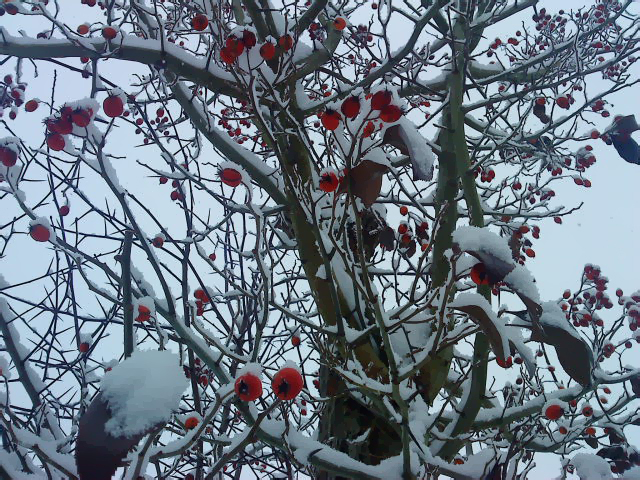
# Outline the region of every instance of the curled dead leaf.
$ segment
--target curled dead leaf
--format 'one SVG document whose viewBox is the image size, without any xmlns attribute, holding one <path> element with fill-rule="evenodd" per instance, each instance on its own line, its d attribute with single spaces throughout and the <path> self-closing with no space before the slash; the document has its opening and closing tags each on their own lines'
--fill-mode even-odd
<svg viewBox="0 0 640 480">
<path fill-rule="evenodd" d="M 381 191 L 383 175 L 388 171 L 388 166 L 369 160 L 364 160 L 346 173 L 345 179 L 341 184 L 338 190 L 338 194 L 342 193 L 346 193 L 349 185 L 353 194 L 362 200 L 363 204 L 368 208 L 374 204 Z"/>
<path fill-rule="evenodd" d="M 401 122 L 386 129 L 383 139 L 383 142 L 396 148 L 405 155 L 409 156 L 411 162 L 414 180 L 431 180 L 433 177 L 433 171 L 434 155 L 429 146 L 413 124 L 404 118 Z"/>
</svg>

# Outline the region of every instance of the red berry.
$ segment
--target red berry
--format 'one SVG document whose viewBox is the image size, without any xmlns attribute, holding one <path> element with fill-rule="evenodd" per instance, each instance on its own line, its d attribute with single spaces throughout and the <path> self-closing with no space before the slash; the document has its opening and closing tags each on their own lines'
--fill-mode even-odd
<svg viewBox="0 0 640 480">
<path fill-rule="evenodd" d="M 164 239 L 162 237 L 158 236 L 154 238 L 152 242 L 153 246 L 157 248 L 162 248 L 164 243 Z"/>
<path fill-rule="evenodd" d="M 391 92 L 387 90 L 377 92 L 372 96 L 371 101 L 371 106 L 372 110 L 381 110 L 385 107 L 391 103 L 392 97 Z"/>
<path fill-rule="evenodd" d="M 335 173 L 330 172 L 322 175 L 319 182 L 319 187 L 323 192 L 329 193 L 335 191 L 339 185 L 340 182 Z"/>
<path fill-rule="evenodd" d="M 398 233 L 400 233 L 402 235 L 408 232 L 408 226 L 405 224 L 403 223 L 398 226 Z"/>
<path fill-rule="evenodd" d="M 135 320 L 140 322 L 144 322 L 150 320 L 151 316 L 151 313 L 149 308 L 144 305 L 139 305 L 138 308 L 138 315 Z"/>
<path fill-rule="evenodd" d="M 275 55 L 276 52 L 275 45 L 269 42 L 267 42 L 261 46 L 259 52 L 262 58 L 267 61 L 271 60 Z"/>
<path fill-rule="evenodd" d="M 63 136 L 58 133 L 53 133 L 47 137 L 46 141 L 48 146 L 51 150 L 58 151 L 62 151 L 65 147 L 65 140 Z"/>
<path fill-rule="evenodd" d="M 299 336 L 293 336 L 291 341 L 293 346 L 296 347 L 297 347 L 300 345 L 301 341 Z"/>
<path fill-rule="evenodd" d="M 242 183 L 242 174 L 238 171 L 232 168 L 224 168 L 219 172 L 219 176 L 222 182 L 227 185 L 234 188 L 238 186 Z"/>
<path fill-rule="evenodd" d="M 83 128 L 89 125 L 91 121 L 91 117 L 88 111 L 82 110 L 78 110 L 72 113 L 71 120 L 79 127 Z"/>
<path fill-rule="evenodd" d="M 239 399 L 245 401 L 253 401 L 261 397 L 263 389 L 262 387 L 262 383 L 259 377 L 251 373 L 247 373 L 236 379 L 235 386 L 235 392 Z"/>
<path fill-rule="evenodd" d="M 301 391 L 303 387 L 303 378 L 299 371 L 295 368 L 287 367 L 279 371 L 275 376 L 272 382 L 272 387 L 277 397 L 283 400 L 291 400 L 297 396 Z"/>
<path fill-rule="evenodd" d="M 67 205 L 63 205 L 59 208 L 59 212 L 60 216 L 67 216 L 70 212 L 70 207 Z"/>
<path fill-rule="evenodd" d="M 401 206 L 400 209 L 400 214 L 403 215 L 407 215 L 408 213 L 408 207 L 404 206 Z"/>
<path fill-rule="evenodd" d="M 565 435 L 568 433 L 567 428 L 563 426 L 560 426 L 558 430 L 560 434 Z"/>
<path fill-rule="evenodd" d="M 186 430 L 191 430 L 193 429 L 198 425 L 199 421 L 197 417 L 190 417 L 188 418 L 187 418 L 184 425 Z"/>
<path fill-rule="evenodd" d="M 389 123 L 398 121 L 401 117 L 403 112 L 399 107 L 395 105 L 389 104 L 381 109 L 380 115 L 380 119 L 381 119 L 385 122 Z"/>
<path fill-rule="evenodd" d="M 117 95 L 112 95 L 103 100 L 103 109 L 106 115 L 112 118 L 122 115 L 124 108 L 123 100 Z"/>
<path fill-rule="evenodd" d="M 8 147 L 4 146 L 5 147 L 0 147 L 0 161 L 3 165 L 7 167 L 11 167 L 15 165 L 17 161 L 17 153 L 12 149 Z"/>
<path fill-rule="evenodd" d="M 535 251 L 533 249 L 529 248 L 528 247 L 525 251 L 525 253 L 528 257 L 532 258 L 535 257 Z"/>
<path fill-rule="evenodd" d="M 161 177 L 159 177 L 159 183 L 162 184 L 166 184 L 168 182 L 168 178 L 163 176 Z"/>
<path fill-rule="evenodd" d="M 102 35 L 105 39 L 109 40 L 113 40 L 117 35 L 117 31 L 114 27 L 107 26 L 102 29 Z"/>
<path fill-rule="evenodd" d="M 536 99 L 536 104 L 541 105 L 545 105 L 546 103 L 546 99 L 544 97 L 540 97 Z"/>
<path fill-rule="evenodd" d="M 209 21 L 205 14 L 197 14 L 192 18 L 191 23 L 194 30 L 198 31 L 202 31 L 206 29 L 209 23 Z"/>
<path fill-rule="evenodd" d="M 591 416 L 593 414 L 593 410 L 592 407 L 588 406 L 583 407 L 582 412 L 583 415 L 587 417 Z"/>
<path fill-rule="evenodd" d="M 220 57 L 223 62 L 229 65 L 233 64 L 235 61 L 237 57 L 233 54 L 232 50 L 227 47 L 223 47 L 220 51 Z"/>
<path fill-rule="evenodd" d="M 249 49 L 256 45 L 257 41 L 255 34 L 252 31 L 248 30 L 244 30 L 243 33 L 242 41 L 244 45 L 247 49 Z"/>
<path fill-rule="evenodd" d="M 286 51 L 290 50 L 293 46 L 294 41 L 292 36 L 288 34 L 285 35 L 279 38 L 278 43 L 281 48 L 285 51 Z"/>
<path fill-rule="evenodd" d="M 561 406 L 556 404 L 553 404 L 548 407 L 545 411 L 545 415 L 548 419 L 552 420 L 556 420 L 560 418 L 562 416 L 564 412 Z"/>
<path fill-rule="evenodd" d="M 213 261 L 217 260 L 216 259 L 216 255 L 215 253 L 211 253 L 209 256 L 209 259 Z"/>
<path fill-rule="evenodd" d="M 336 17 L 338 18 L 335 18 L 333 23 L 336 30 L 341 31 L 346 27 L 346 21 L 345 19 L 341 17 Z"/>
<path fill-rule="evenodd" d="M 236 58 L 242 54 L 245 46 L 243 41 L 239 39 L 234 35 L 232 35 L 227 38 L 225 47 L 227 51 L 229 56 Z"/>
<path fill-rule="evenodd" d="M 86 24 L 82 24 L 77 27 L 77 33 L 81 35 L 86 35 L 89 31 L 89 26 Z"/>
<path fill-rule="evenodd" d="M 82 353 L 87 353 L 89 350 L 90 346 L 87 342 L 83 342 L 79 344 L 78 350 Z"/>
<path fill-rule="evenodd" d="M 321 122 L 326 129 L 332 131 L 336 129 L 339 125 L 341 118 L 340 114 L 334 110 L 327 109 L 321 118 Z"/>
<path fill-rule="evenodd" d="M 369 121 L 363 130 L 363 132 L 362 137 L 366 138 L 370 137 L 373 133 L 375 129 L 375 126 L 372 121 Z"/>
<path fill-rule="evenodd" d="M 558 224 L 562 224 L 562 218 L 557 216 L 555 217 L 554 218 L 554 222 Z"/>
<path fill-rule="evenodd" d="M 360 99 L 356 96 L 350 96 L 344 100 L 341 106 L 341 111 L 344 116 L 348 118 L 353 118 L 357 116 L 360 111 Z"/>
<path fill-rule="evenodd" d="M 497 362 L 499 366 L 506 369 L 511 367 L 513 363 L 512 362 L 512 357 L 510 356 L 503 360 L 498 357 L 496 357 L 496 362 Z"/>
<path fill-rule="evenodd" d="M 41 224 L 35 224 L 30 227 L 30 235 L 35 241 L 40 242 L 47 242 L 50 237 L 50 233 L 49 229 L 45 226 Z"/>
<path fill-rule="evenodd" d="M 565 96 L 561 96 L 556 99 L 556 103 L 560 108 L 567 109 L 569 108 L 569 103 L 570 105 L 569 99 Z"/>
<path fill-rule="evenodd" d="M 28 101 L 25 103 L 25 111 L 29 112 L 33 112 L 34 111 L 38 108 L 39 104 L 39 102 L 37 100 L 33 99 Z"/>
<path fill-rule="evenodd" d="M 472 267 L 470 274 L 472 280 L 475 284 L 480 285 L 488 285 L 490 284 L 488 275 L 485 267 L 483 263 L 478 263 Z"/>
<path fill-rule="evenodd" d="M 73 126 L 70 115 L 68 116 L 65 115 L 55 119 L 51 118 L 51 119 L 46 120 L 46 125 L 48 130 L 53 133 L 57 133 L 61 135 L 66 135 L 70 134 L 73 130 Z"/>
</svg>

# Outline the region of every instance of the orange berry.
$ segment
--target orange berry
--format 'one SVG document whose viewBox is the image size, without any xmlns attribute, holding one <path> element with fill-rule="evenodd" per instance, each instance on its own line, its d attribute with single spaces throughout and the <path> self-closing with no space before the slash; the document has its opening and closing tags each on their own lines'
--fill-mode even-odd
<svg viewBox="0 0 640 480">
<path fill-rule="evenodd" d="M 197 417 L 190 417 L 188 418 L 187 418 L 184 424 L 186 430 L 191 430 L 195 428 L 198 425 L 199 421 Z"/>
<path fill-rule="evenodd" d="M 338 18 L 335 18 L 333 23 L 336 30 L 341 31 L 346 27 L 346 21 L 345 19 L 341 17 L 336 17 Z"/>
</svg>

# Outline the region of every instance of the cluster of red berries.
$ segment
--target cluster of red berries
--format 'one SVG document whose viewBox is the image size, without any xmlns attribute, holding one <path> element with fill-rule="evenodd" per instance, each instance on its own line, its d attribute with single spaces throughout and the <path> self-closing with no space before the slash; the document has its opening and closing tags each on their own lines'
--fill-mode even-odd
<svg viewBox="0 0 640 480">
<path fill-rule="evenodd" d="M 96 112 L 91 108 L 74 108 L 67 106 L 63 106 L 56 115 L 45 119 L 45 125 L 48 132 L 46 141 L 48 146 L 51 150 L 58 151 L 64 150 L 66 143 L 65 136 L 72 134 L 74 127 L 85 128 L 89 126 Z M 106 115 L 112 118 L 122 115 L 124 110 L 124 103 L 119 95 L 109 95 L 103 102 L 103 110 Z M 27 111 L 33 111 L 38 107 L 33 105 L 29 106 L 30 100 L 26 107 Z"/>
<path fill-rule="evenodd" d="M 194 361 L 195 367 L 191 370 L 188 366 L 184 365 L 183 368 L 186 378 L 191 378 L 192 371 L 194 376 L 202 387 L 207 387 L 207 386 L 212 378 L 212 374 L 210 370 L 204 367 L 201 360 L 197 357 Z"/>
<path fill-rule="evenodd" d="M 178 201 L 183 199 L 184 197 L 180 190 L 180 182 L 174 179 L 171 183 L 173 189 L 170 194 L 171 201 Z M 159 179 L 159 184 L 164 184 L 168 183 L 168 178 L 162 175 Z M 186 169 L 188 168 L 188 164 L 182 164 L 182 167 Z"/>
<path fill-rule="evenodd" d="M 240 39 L 235 35 L 231 35 L 226 39 L 224 47 L 220 51 L 220 59 L 225 63 L 229 65 L 233 64 L 245 49 L 249 50 L 256 45 L 257 41 L 255 34 L 249 30 L 244 30 Z M 268 41 L 261 45 L 259 52 L 260 56 L 266 61 L 272 60 L 276 54 L 276 45 Z M 294 45 L 294 38 L 289 34 L 285 34 L 278 39 L 278 45 L 282 51 L 286 52 L 292 49 Z"/>
<path fill-rule="evenodd" d="M 248 50 L 255 46 L 257 41 L 254 33 L 249 30 L 244 30 L 241 39 L 234 35 L 230 35 L 226 40 L 225 45 L 220 51 L 220 57 L 223 62 L 229 64 L 233 64 L 239 56 L 243 53 L 245 48 Z"/>
<path fill-rule="evenodd" d="M 10 109 L 9 114 L 9 119 L 14 120 L 17 116 L 18 109 L 24 102 L 25 93 L 27 85 L 23 83 L 19 83 L 15 84 L 12 75 L 5 75 L 3 79 L 3 83 L 0 87 L 0 116 L 2 118 L 4 109 Z"/>
<path fill-rule="evenodd" d="M 149 123 L 153 128 L 157 129 L 158 134 L 162 133 L 166 137 L 170 136 L 170 131 L 166 125 L 169 121 L 169 117 L 165 112 L 164 108 L 158 108 L 156 111 L 156 118 L 149 121 Z M 142 117 L 138 117 L 135 121 L 136 128 L 135 133 L 138 134 L 143 134 L 143 128 L 144 120 Z M 144 143 L 148 144 L 150 140 L 151 134 L 145 134 Z M 128 117 L 128 111 L 123 114 Z"/>
<path fill-rule="evenodd" d="M 351 35 L 351 39 L 358 45 L 362 47 L 366 46 L 366 44 L 373 41 L 373 35 L 369 31 L 367 26 L 361 24 L 353 31 Z"/>
<path fill-rule="evenodd" d="M 479 167 L 474 170 L 474 176 L 476 179 L 479 175 L 482 182 L 490 183 L 495 177 L 496 176 L 495 172 L 492 168 L 488 167 L 487 168 Z"/>
<path fill-rule="evenodd" d="M 403 111 L 399 106 L 392 104 L 392 93 L 387 90 L 382 90 L 365 97 L 371 101 L 371 110 L 379 111 L 378 118 L 384 122 L 389 123 L 398 121 L 403 116 Z M 333 130 L 337 129 L 342 119 L 342 115 L 350 119 L 354 118 L 359 114 L 361 107 L 360 98 L 356 96 L 350 96 L 344 100 L 339 111 L 328 108 L 321 116 L 322 125 L 328 130 Z M 370 121 L 365 130 L 364 137 L 370 136 L 374 127 L 373 123 Z M 371 132 L 366 131 L 367 128 L 371 128 Z"/>
<path fill-rule="evenodd" d="M 542 8 L 538 13 L 532 16 L 533 21 L 537 23 L 535 27 L 537 31 L 547 30 L 548 31 L 554 31 L 558 26 L 562 34 L 564 31 L 564 27 L 568 20 L 569 19 L 563 15 L 565 14 L 564 10 L 560 10 L 556 16 L 553 16 L 547 13 L 545 8 Z"/>
<path fill-rule="evenodd" d="M 277 372 L 272 381 L 272 388 L 276 396 L 282 400 L 292 400 L 301 392 L 304 385 L 304 381 L 301 374 L 297 369 L 290 367 L 286 367 Z M 245 373 L 237 378 L 235 384 L 235 393 L 242 401 L 254 401 L 261 397 L 263 391 L 262 387 L 262 383 L 259 377 L 252 373 Z"/>
<path fill-rule="evenodd" d="M 204 309 L 206 304 L 210 303 L 210 298 L 207 292 L 203 289 L 200 288 L 195 290 L 194 295 L 196 299 L 196 306 L 197 310 L 196 315 L 201 316 L 204 314 Z"/>
</svg>

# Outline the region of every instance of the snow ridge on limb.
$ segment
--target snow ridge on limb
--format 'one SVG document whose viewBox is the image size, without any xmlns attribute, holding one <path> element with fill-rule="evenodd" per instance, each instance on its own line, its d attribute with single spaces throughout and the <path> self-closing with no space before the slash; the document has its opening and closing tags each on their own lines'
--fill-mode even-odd
<svg viewBox="0 0 640 480">
<path fill-rule="evenodd" d="M 193 94 L 183 82 L 178 82 L 172 88 L 176 98 L 182 107 L 189 115 L 194 124 L 198 129 L 224 157 L 242 166 L 261 187 L 271 195 L 274 200 L 281 204 L 289 203 L 282 191 L 279 173 L 274 169 L 267 166 L 263 160 L 253 153 L 235 143 L 213 126 L 213 122 L 208 117 L 208 113 Z"/>
<path fill-rule="evenodd" d="M 233 97 L 240 97 L 241 91 L 233 84 L 234 80 L 233 76 L 219 67 L 213 62 L 209 63 L 208 70 L 206 58 L 190 55 L 187 51 L 167 42 L 161 42 L 156 39 L 145 39 L 123 34 L 122 44 L 118 44 L 118 51 L 119 59 L 150 65 L 162 60 L 166 61 L 168 70 L 177 72 L 182 77 L 199 84 Z M 28 37 L 16 37 L 9 34 L 5 28 L 0 27 L 0 54 L 36 59 L 45 58 L 59 58 L 80 57 L 101 58 L 108 44 L 107 40 L 102 37 L 85 38 L 81 39 L 81 45 L 66 39 L 39 39 Z"/>
</svg>

